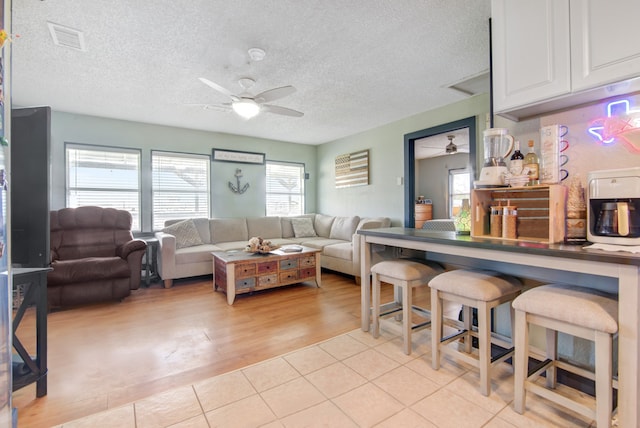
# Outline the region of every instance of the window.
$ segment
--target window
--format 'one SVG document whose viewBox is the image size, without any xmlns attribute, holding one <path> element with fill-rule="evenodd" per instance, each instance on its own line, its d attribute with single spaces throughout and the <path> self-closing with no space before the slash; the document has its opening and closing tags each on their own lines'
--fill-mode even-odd
<svg viewBox="0 0 640 428">
<path fill-rule="evenodd" d="M 71 144 L 66 144 L 66 170 L 67 174 L 66 207 L 75 207 L 91 205 L 127 210 L 132 214 L 133 220 L 132 231 L 140 230 L 140 151 L 117 148 L 94 147 Z"/>
<path fill-rule="evenodd" d="M 203 217 L 208 218 L 210 213 L 209 192 L 210 157 L 206 155 L 199 155 L 152 151 L 152 178 L 153 230 L 163 229 L 165 220 L 173 219 Z"/>
<path fill-rule="evenodd" d="M 266 216 L 289 216 L 304 214 L 304 164 L 266 161 Z"/>
<path fill-rule="evenodd" d="M 462 205 L 462 199 L 470 199 L 470 172 L 466 169 L 453 169 L 449 171 L 449 216 L 452 217 L 457 214 Z"/>
</svg>

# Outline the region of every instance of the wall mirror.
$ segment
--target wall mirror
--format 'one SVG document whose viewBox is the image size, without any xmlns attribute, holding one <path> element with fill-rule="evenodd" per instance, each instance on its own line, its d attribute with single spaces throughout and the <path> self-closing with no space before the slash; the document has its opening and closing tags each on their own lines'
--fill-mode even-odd
<svg viewBox="0 0 640 428">
<path fill-rule="evenodd" d="M 476 117 L 470 117 L 456 121 L 413 132 L 404 136 L 404 190 L 405 194 L 404 227 L 416 227 L 415 204 L 420 195 L 432 201 L 431 214 L 433 219 L 451 218 L 467 192 L 471 190 L 475 174 L 476 142 Z"/>
</svg>

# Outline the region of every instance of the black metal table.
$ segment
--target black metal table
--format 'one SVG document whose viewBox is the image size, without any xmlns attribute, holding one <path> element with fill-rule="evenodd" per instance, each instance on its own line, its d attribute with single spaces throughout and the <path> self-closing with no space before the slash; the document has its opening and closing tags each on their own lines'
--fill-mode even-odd
<svg viewBox="0 0 640 428">
<path fill-rule="evenodd" d="M 41 397 L 47 394 L 47 280 L 47 273 L 52 268 L 12 268 L 11 273 L 14 293 L 20 295 L 19 307 L 15 308 L 12 326 L 13 330 L 12 344 L 20 360 L 19 364 L 21 373 L 13 372 L 13 392 L 36 381 L 36 396 Z M 36 355 L 32 357 L 22 343 L 16 333 L 27 309 L 35 305 L 36 315 Z"/>
</svg>

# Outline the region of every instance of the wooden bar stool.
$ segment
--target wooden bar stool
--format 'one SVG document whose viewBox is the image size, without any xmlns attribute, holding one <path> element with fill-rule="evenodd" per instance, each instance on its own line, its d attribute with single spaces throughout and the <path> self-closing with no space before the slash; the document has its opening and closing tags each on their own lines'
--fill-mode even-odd
<svg viewBox="0 0 640 428">
<path fill-rule="evenodd" d="M 412 330 L 429 325 L 430 321 L 414 325 L 411 319 L 412 312 L 416 312 L 423 316 L 431 316 L 428 310 L 412 305 L 412 290 L 417 287 L 426 286 L 431 278 L 444 271 L 443 267 L 437 263 L 407 259 L 398 259 L 379 262 L 371 268 L 372 276 L 372 316 L 373 320 L 372 333 L 373 337 L 377 338 L 379 334 L 380 317 L 402 311 L 403 352 L 410 356 L 412 348 L 411 335 Z M 402 289 L 402 295 L 401 308 L 394 304 L 390 310 L 388 305 L 383 306 L 384 311 L 381 315 L 380 290 L 381 281 Z"/>
<path fill-rule="evenodd" d="M 431 292 L 432 368 L 438 371 L 442 354 L 446 354 L 479 368 L 481 393 L 487 397 L 490 393 L 491 367 L 508 358 L 513 354 L 513 348 L 508 349 L 492 359 L 491 354 L 492 333 L 491 328 L 491 310 L 501 304 L 512 301 L 522 290 L 521 282 L 513 277 L 486 270 L 462 269 L 442 273 L 430 281 Z M 444 323 L 443 308 L 445 300 L 462 305 L 462 325 L 458 332 L 443 338 Z M 472 328 L 472 308 L 477 309 L 478 319 L 477 332 Z M 464 346 L 461 350 L 448 345 L 453 342 L 464 338 Z M 478 356 L 473 353 L 472 344 L 473 336 L 478 338 Z"/>
<path fill-rule="evenodd" d="M 598 427 L 610 427 L 612 423 L 613 404 L 613 388 L 618 386 L 613 379 L 613 339 L 618 331 L 618 303 L 617 296 L 584 287 L 562 284 L 550 284 L 534 288 L 522 294 L 512 304 L 515 310 L 515 338 L 516 350 L 514 360 L 514 407 L 517 412 L 522 414 L 526 406 L 525 400 L 527 390 L 596 421 Z M 557 356 L 557 332 L 561 332 L 595 342 L 595 373 L 559 360 Z M 595 398 L 592 403 L 579 403 L 556 389 L 556 373 L 557 367 L 595 381 Z M 528 372 L 529 348 L 529 327 L 531 323 L 546 328 L 546 359 Z M 546 385 L 542 385 L 535 380 L 546 370 Z"/>
</svg>

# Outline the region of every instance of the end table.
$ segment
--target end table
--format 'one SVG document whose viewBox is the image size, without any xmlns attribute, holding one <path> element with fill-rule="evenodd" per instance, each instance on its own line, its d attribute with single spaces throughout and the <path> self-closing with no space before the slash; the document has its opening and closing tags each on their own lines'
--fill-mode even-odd
<svg viewBox="0 0 640 428">
<path fill-rule="evenodd" d="M 153 236 L 141 236 L 137 238 L 145 241 L 147 245 L 142 267 L 144 271 L 144 278 L 147 288 L 153 282 L 157 282 L 160 278 L 157 267 L 158 245 L 159 247 L 158 239 Z"/>
</svg>

